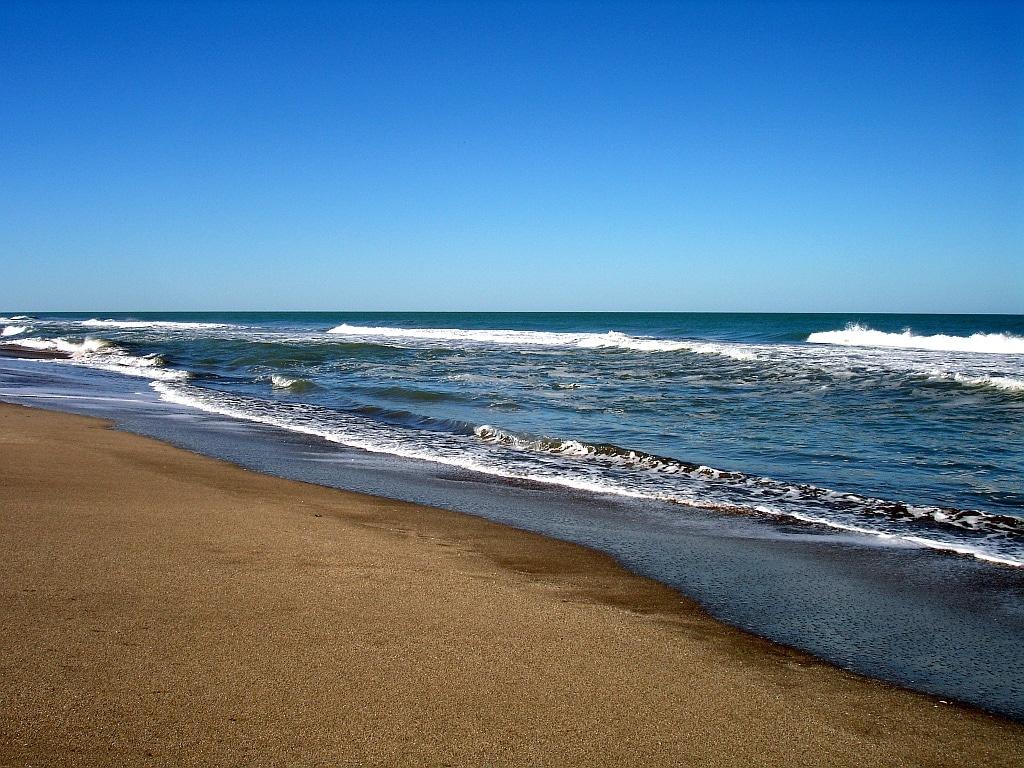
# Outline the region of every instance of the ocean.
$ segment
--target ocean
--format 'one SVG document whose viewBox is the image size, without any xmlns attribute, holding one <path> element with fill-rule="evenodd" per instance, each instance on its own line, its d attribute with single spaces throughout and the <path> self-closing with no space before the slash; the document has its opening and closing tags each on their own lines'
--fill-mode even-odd
<svg viewBox="0 0 1024 768">
<path fill-rule="evenodd" d="M 604 550 L 634 570 L 674 586 L 726 621 L 869 675 L 1024 718 L 1024 545 L 1024 316 L 639 313 L 310 313 L 10 314 L 0 318 L 0 347 L 63 357 L 0 360 L 0 399 L 106 416 L 128 428 L 271 473 L 467 511 Z"/>
</svg>

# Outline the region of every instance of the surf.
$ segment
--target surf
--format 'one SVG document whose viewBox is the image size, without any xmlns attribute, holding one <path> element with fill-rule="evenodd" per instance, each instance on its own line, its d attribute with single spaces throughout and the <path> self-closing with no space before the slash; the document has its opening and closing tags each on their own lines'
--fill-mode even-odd
<svg viewBox="0 0 1024 768">
<path fill-rule="evenodd" d="M 633 336 L 616 331 L 601 333 L 576 333 L 529 331 L 498 329 L 492 330 L 445 328 L 413 328 L 358 326 L 342 324 L 328 330 L 327 333 L 354 337 L 399 339 L 436 342 L 453 342 L 512 346 L 591 349 L 615 349 L 656 353 L 687 352 L 717 354 L 741 360 L 755 360 L 757 355 L 739 345 L 676 339 Z"/>
<path fill-rule="evenodd" d="M 850 324 L 844 330 L 815 332 L 807 336 L 806 343 L 856 347 L 893 348 L 901 349 L 984 354 L 1006 354 L 1019 355 L 1024 354 L 1024 338 L 1005 333 L 975 333 L 968 336 L 956 336 L 944 334 L 918 335 L 908 329 L 900 333 L 891 333 L 875 330 L 860 324 Z"/>
</svg>

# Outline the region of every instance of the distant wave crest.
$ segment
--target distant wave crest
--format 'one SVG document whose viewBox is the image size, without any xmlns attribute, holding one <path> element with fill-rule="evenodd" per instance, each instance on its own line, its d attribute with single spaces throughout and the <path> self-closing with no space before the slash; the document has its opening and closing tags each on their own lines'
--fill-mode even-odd
<svg viewBox="0 0 1024 768">
<path fill-rule="evenodd" d="M 218 323 L 159 321 L 136 321 L 105 319 L 93 319 L 82 321 L 81 325 L 89 327 L 136 329 L 152 328 L 185 330 L 190 329 L 211 329 L 232 327 L 228 324 Z"/>
<path fill-rule="evenodd" d="M 611 330 L 605 334 L 525 331 L 513 330 L 489 330 L 376 327 L 365 327 L 343 324 L 329 330 L 328 333 L 357 337 L 377 337 L 395 339 L 457 342 L 542 347 L 574 347 L 584 349 L 610 348 L 646 352 L 685 352 L 717 354 L 740 360 L 756 360 L 756 355 L 738 345 L 687 340 L 638 337 Z"/>
<path fill-rule="evenodd" d="M 807 339 L 807 343 L 862 347 L 877 347 L 993 354 L 1024 354 L 1024 337 L 1001 333 L 977 333 L 970 336 L 951 336 L 942 334 L 927 336 L 916 335 L 909 330 L 899 333 L 890 333 L 871 329 L 859 324 L 852 324 L 840 331 L 828 331 L 811 333 Z"/>
</svg>

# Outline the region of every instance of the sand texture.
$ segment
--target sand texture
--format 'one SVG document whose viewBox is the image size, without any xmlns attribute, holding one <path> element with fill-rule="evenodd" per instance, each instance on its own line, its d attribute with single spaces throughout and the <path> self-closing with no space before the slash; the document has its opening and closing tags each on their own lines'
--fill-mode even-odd
<svg viewBox="0 0 1024 768">
<path fill-rule="evenodd" d="M 600 554 L 463 515 L 267 477 L 110 428 L 98 420 L 0 404 L 0 766 L 391 766 L 1021 766 L 1024 762 L 1024 726 L 864 679 L 718 624 L 674 591 L 626 572 Z"/>
</svg>

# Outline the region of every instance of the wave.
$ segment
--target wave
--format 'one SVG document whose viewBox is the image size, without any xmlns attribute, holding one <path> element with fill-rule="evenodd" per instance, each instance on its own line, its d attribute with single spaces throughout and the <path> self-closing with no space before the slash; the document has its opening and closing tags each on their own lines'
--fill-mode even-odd
<svg viewBox="0 0 1024 768">
<path fill-rule="evenodd" d="M 653 353 L 686 352 L 723 355 L 739 360 L 756 360 L 757 356 L 740 345 L 634 336 L 614 331 L 602 334 L 501 330 L 486 330 L 378 327 L 365 327 L 342 324 L 327 331 L 327 333 L 361 337 L 378 337 L 407 340 L 461 342 L 518 346 L 549 347 L 572 347 L 584 349 L 610 348 Z"/>
<path fill-rule="evenodd" d="M 210 329 L 235 327 L 229 324 L 221 323 L 187 322 L 167 321 L 127 321 L 108 319 L 94 319 L 81 321 L 81 325 L 89 327 L 136 329 L 154 328 L 159 329 L 176 330 L 199 329 Z"/>
<path fill-rule="evenodd" d="M 290 390 L 294 392 L 301 392 L 316 388 L 316 385 L 311 381 L 300 378 L 294 378 L 278 374 L 275 374 L 270 377 L 271 386 L 275 389 L 284 390 Z"/>
<path fill-rule="evenodd" d="M 932 374 L 932 378 L 948 381 L 953 381 L 966 387 L 972 387 L 993 388 L 1010 392 L 1024 392 L 1024 379 L 1008 376 L 991 375 L 983 376 L 972 376 L 958 373 L 950 374 L 938 372 Z"/>
<path fill-rule="evenodd" d="M 162 400 L 238 419 L 265 424 L 289 431 L 317 436 L 329 441 L 370 452 L 435 463 L 515 480 L 531 480 L 535 482 L 555 484 L 584 491 L 634 497 L 643 495 L 582 479 L 545 473 L 543 468 L 533 472 L 491 462 L 468 450 L 462 433 L 433 434 L 429 444 L 415 438 L 426 430 L 396 427 L 388 423 L 307 404 L 295 404 L 289 408 L 241 395 L 224 393 L 185 384 L 152 382 L 152 386 Z"/>
<path fill-rule="evenodd" d="M 68 357 L 64 362 L 155 380 L 175 380 L 182 381 L 189 378 L 190 374 L 186 371 L 165 368 L 167 360 L 158 354 L 152 354 L 140 356 L 133 355 L 111 341 L 100 338 L 88 338 L 80 340 L 61 337 L 57 338 L 32 338 L 15 340 L 7 344 L 28 349 L 56 352 Z"/>
<path fill-rule="evenodd" d="M 524 450 L 530 450 L 569 457 L 596 459 L 626 467 L 670 474 L 686 474 L 693 478 L 726 479 L 745 479 L 744 475 L 628 449 L 609 444 L 592 444 L 572 439 L 566 440 L 526 435 L 507 431 L 488 425 L 482 425 L 473 430 L 476 436 L 486 442 Z"/>
<path fill-rule="evenodd" d="M 851 324 L 841 331 L 828 331 L 811 333 L 807 338 L 807 343 L 862 347 L 875 347 L 992 354 L 1024 354 L 1024 337 L 1001 333 L 977 333 L 970 336 L 951 336 L 942 334 L 927 336 L 916 335 L 908 329 L 900 333 L 890 333 L 874 330 L 858 324 Z"/>
<path fill-rule="evenodd" d="M 315 435 L 353 448 L 456 467 L 508 479 L 553 485 L 582 491 L 777 519 L 782 522 L 807 524 L 866 535 L 908 546 L 924 546 L 1010 566 L 1024 566 L 1021 545 L 1024 540 L 1024 519 L 985 512 L 900 503 L 728 471 L 608 445 L 519 434 L 483 424 L 470 431 L 446 427 L 437 432 L 422 424 L 397 424 L 304 403 L 284 404 L 182 384 L 152 383 L 163 400 L 295 432 Z"/>
<path fill-rule="evenodd" d="M 9 325 L 4 327 L 0 333 L 0 337 L 8 337 L 23 334 L 28 330 L 28 326 Z"/>
<path fill-rule="evenodd" d="M 10 342 L 11 345 L 32 349 L 46 351 L 54 351 L 66 354 L 73 357 L 96 353 L 106 349 L 114 347 L 113 343 L 103 339 L 90 338 L 78 341 L 61 337 L 59 338 L 34 338 L 22 339 Z"/>
<path fill-rule="evenodd" d="M 1024 557 L 1008 555 L 981 544 L 951 540 L 946 536 L 909 535 L 886 526 L 882 529 L 872 528 L 871 519 L 880 519 L 888 523 L 908 523 L 939 531 L 948 528 L 994 538 L 1008 538 L 1024 542 L 1024 519 L 981 511 L 902 503 L 840 492 L 805 484 L 795 484 L 691 463 L 607 444 L 592 444 L 577 440 L 563 440 L 505 431 L 489 425 L 476 427 L 475 436 L 486 442 L 519 450 L 594 461 L 603 465 L 640 471 L 648 474 L 684 477 L 698 482 L 699 494 L 682 496 L 661 492 L 650 496 L 661 501 L 742 513 L 758 512 L 769 516 L 885 538 L 896 538 L 923 546 L 973 556 L 982 560 L 1020 567 L 1024 565 Z M 708 484 L 720 486 L 713 490 Z"/>
</svg>

